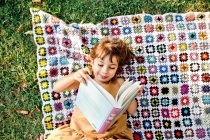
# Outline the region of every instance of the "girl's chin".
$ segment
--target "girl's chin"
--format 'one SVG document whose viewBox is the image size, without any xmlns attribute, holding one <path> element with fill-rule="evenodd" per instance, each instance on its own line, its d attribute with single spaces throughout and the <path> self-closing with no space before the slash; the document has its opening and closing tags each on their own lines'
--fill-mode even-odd
<svg viewBox="0 0 210 140">
<path fill-rule="evenodd" d="M 103 82 L 105 83 L 110 81 L 110 78 L 108 77 L 98 77 L 98 79 L 97 77 L 98 81 Z"/>
<path fill-rule="evenodd" d="M 109 79 L 101 78 L 100 77 L 99 81 L 104 82 L 109 82 L 110 80 Z"/>
</svg>

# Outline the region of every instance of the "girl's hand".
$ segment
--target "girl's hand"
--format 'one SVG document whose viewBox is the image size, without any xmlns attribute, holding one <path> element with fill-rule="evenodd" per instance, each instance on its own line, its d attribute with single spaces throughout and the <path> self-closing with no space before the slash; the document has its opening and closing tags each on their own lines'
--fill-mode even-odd
<svg viewBox="0 0 210 140">
<path fill-rule="evenodd" d="M 142 96 L 142 95 L 144 91 L 144 86 L 141 85 L 140 89 L 137 95 L 138 96 Z"/>
<path fill-rule="evenodd" d="M 87 74 L 92 75 L 92 70 L 93 69 L 87 67 L 83 68 L 74 73 L 74 79 L 81 83 L 86 83 L 87 78 L 88 80 Z"/>
</svg>

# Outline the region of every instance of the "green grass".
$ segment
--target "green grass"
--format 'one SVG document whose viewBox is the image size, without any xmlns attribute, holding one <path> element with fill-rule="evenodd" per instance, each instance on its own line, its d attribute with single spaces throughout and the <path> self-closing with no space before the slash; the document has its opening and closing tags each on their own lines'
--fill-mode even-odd
<svg viewBox="0 0 210 140">
<path fill-rule="evenodd" d="M 127 0 L 115 0 L 104 2 L 101 0 L 85 0 L 81 1 L 77 0 L 54 0 L 45 0 L 41 3 L 34 3 L 30 0 L 29 1 L 23 0 L 1 0 L 0 3 L 0 65 L 0 129 L 0 140 L 33 140 L 40 133 L 44 132 L 41 121 L 42 117 L 41 108 L 41 98 L 36 77 L 37 66 L 36 61 L 36 47 L 33 41 L 33 36 L 24 34 L 26 32 L 32 29 L 31 22 L 31 16 L 29 10 L 30 7 L 37 7 L 62 19 L 68 23 L 76 22 L 79 23 L 83 20 L 84 23 L 92 22 L 93 23 L 97 23 L 108 17 L 113 16 L 142 13 L 155 14 L 162 14 L 170 12 L 174 12 L 183 13 L 191 11 L 205 12 L 210 10 L 210 2 L 207 0 L 166 0 L 150 0 L 146 1 L 140 0 L 130 0 L 128 3 Z M 31 112 L 31 116 L 17 113 L 17 110 L 25 110 Z"/>
</svg>

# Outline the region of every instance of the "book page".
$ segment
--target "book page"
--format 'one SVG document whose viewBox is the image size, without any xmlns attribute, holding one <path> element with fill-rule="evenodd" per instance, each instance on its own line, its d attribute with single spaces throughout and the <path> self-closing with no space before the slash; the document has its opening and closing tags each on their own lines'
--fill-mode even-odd
<svg viewBox="0 0 210 140">
<path fill-rule="evenodd" d="M 96 130 L 100 129 L 101 126 L 108 115 L 113 108 L 113 103 L 112 105 L 108 99 L 104 97 L 104 95 L 90 82 L 88 80 L 86 84 L 81 83 L 79 88 L 76 100 L 76 105 L 80 110 L 86 117 L 90 123 Z"/>
<path fill-rule="evenodd" d="M 119 90 L 117 93 L 116 98 L 115 96 L 115 100 L 117 103 L 121 95 L 133 82 L 134 81 L 129 81 L 129 79 L 125 80 L 127 81 L 124 81 Z"/>
<path fill-rule="evenodd" d="M 102 95 L 110 101 L 110 103 L 114 104 L 112 105 L 116 104 L 116 103 L 112 95 L 105 89 L 95 81 L 88 75 L 89 79 L 87 80 L 91 82 L 91 84 L 92 84 L 100 91 Z"/>
<path fill-rule="evenodd" d="M 119 98 L 118 103 L 119 105 L 123 105 L 125 101 L 129 99 L 129 97 L 130 99 L 132 95 L 137 92 L 137 94 L 140 89 L 140 85 L 138 84 L 140 84 L 138 81 L 136 82 L 130 86 L 123 92 Z"/>
<path fill-rule="evenodd" d="M 131 92 L 132 93 L 129 98 L 125 98 L 125 100 L 123 100 L 123 103 L 122 108 L 127 108 L 127 107 L 134 99 L 138 93 L 139 91 L 137 88 L 133 93 Z"/>
</svg>

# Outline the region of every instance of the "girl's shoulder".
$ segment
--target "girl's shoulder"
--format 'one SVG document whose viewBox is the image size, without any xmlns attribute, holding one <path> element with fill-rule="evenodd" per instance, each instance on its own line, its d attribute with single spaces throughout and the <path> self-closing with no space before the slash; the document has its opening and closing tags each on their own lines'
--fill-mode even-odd
<svg viewBox="0 0 210 140">
<path fill-rule="evenodd" d="M 122 78 L 115 78 L 115 83 L 121 85 L 122 85 L 125 80 Z"/>
</svg>

